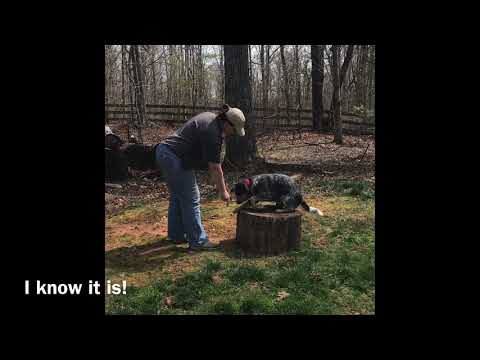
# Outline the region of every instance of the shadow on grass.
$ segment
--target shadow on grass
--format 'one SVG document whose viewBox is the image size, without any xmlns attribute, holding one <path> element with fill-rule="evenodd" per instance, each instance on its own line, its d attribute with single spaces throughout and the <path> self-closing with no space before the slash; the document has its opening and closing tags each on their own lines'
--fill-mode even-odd
<svg viewBox="0 0 480 360">
<path fill-rule="evenodd" d="M 227 256 L 233 258 L 247 257 L 237 245 L 235 237 L 220 242 L 218 248 L 206 251 L 193 251 L 189 250 L 187 245 L 176 245 L 164 239 L 148 244 L 137 246 L 121 247 L 105 252 L 105 264 L 106 268 L 117 271 L 139 272 L 151 270 L 157 270 L 161 269 L 163 265 L 174 259 L 185 257 L 195 257 L 204 252 L 212 253 L 215 252 L 222 252 Z"/>
<path fill-rule="evenodd" d="M 180 246 L 178 247 L 165 239 L 160 239 L 162 240 L 147 244 L 138 246 L 122 247 L 105 252 L 105 266 L 111 269 L 123 271 L 130 271 L 135 272 L 151 270 L 157 270 L 163 266 L 167 261 L 178 258 L 186 254 Z"/>
</svg>

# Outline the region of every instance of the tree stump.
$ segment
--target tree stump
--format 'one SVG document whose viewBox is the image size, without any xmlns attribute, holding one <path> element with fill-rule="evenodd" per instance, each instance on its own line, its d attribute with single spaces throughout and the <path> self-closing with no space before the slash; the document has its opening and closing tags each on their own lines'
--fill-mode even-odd
<svg viewBox="0 0 480 360">
<path fill-rule="evenodd" d="M 240 211 L 237 216 L 236 240 L 242 250 L 248 253 L 255 254 L 268 255 L 284 253 L 291 250 L 298 249 L 301 236 L 301 219 L 302 213 L 297 210 L 289 212 L 274 212 L 268 209 L 249 209 L 248 208 Z"/>
</svg>

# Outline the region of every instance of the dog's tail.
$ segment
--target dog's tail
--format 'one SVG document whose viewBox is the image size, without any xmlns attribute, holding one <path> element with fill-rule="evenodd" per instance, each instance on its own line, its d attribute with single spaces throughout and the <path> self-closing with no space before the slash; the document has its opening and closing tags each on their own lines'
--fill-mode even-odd
<svg viewBox="0 0 480 360">
<path fill-rule="evenodd" d="M 312 214 L 316 217 L 319 218 L 323 216 L 324 214 L 318 209 L 314 207 L 310 207 L 303 199 L 301 203 L 302 204 L 300 204 L 305 211 L 307 211 Z"/>
</svg>

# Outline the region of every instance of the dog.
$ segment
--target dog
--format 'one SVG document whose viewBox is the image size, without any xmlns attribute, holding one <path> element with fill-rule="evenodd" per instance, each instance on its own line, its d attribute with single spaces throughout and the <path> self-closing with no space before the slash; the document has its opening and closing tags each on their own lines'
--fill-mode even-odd
<svg viewBox="0 0 480 360">
<path fill-rule="evenodd" d="M 317 217 L 323 216 L 323 214 L 319 209 L 309 206 L 304 200 L 301 192 L 294 182 L 292 178 L 287 175 L 281 174 L 262 174 L 248 178 L 244 178 L 231 189 L 235 194 L 237 204 L 243 204 L 233 211 L 236 212 L 249 205 L 254 207 L 258 201 L 272 201 L 276 203 L 276 210 L 293 211 L 299 206 L 309 213 Z"/>
<path fill-rule="evenodd" d="M 125 143 L 119 136 L 115 134 L 105 124 L 105 181 L 126 181 L 129 175 L 133 175 L 133 170 L 142 171 L 148 171 L 143 176 L 152 177 L 157 177 L 162 178 L 161 171 L 157 168 L 155 160 L 155 153 L 156 145 L 152 145 L 138 144 L 137 140 L 133 135 L 129 137 L 129 142 Z"/>
</svg>

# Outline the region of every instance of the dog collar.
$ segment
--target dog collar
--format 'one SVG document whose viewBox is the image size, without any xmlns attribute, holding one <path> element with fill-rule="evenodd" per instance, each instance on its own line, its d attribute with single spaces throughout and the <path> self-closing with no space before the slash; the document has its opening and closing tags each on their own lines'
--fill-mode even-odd
<svg viewBox="0 0 480 360">
<path fill-rule="evenodd" d="M 245 184 L 248 190 L 251 186 L 253 182 L 251 179 L 248 178 L 243 180 L 244 186 Z"/>
</svg>

